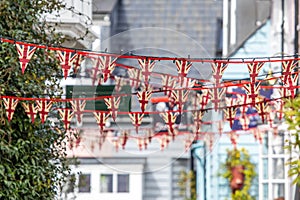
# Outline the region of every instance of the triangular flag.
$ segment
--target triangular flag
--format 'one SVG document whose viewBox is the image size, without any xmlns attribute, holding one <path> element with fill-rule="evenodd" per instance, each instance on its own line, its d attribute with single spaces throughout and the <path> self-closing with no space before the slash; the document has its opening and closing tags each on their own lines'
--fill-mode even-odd
<svg viewBox="0 0 300 200">
<path fill-rule="evenodd" d="M 145 116 L 143 115 L 145 114 L 136 112 L 133 112 L 129 113 L 129 116 L 131 120 L 133 125 L 135 126 L 136 132 L 137 134 L 138 132 L 138 127 L 141 125 L 143 117 Z"/>
<path fill-rule="evenodd" d="M 111 114 L 104 112 L 106 111 L 96 111 L 98 112 L 93 112 L 94 116 L 96 120 L 100 130 L 100 134 L 102 134 L 104 129 L 106 125 L 106 122 L 110 115 Z"/>
<path fill-rule="evenodd" d="M 175 60 L 176 68 L 177 66 L 178 76 L 178 81 L 180 86 L 182 87 L 184 82 L 184 79 L 187 75 L 192 65 L 192 63 L 186 60 Z"/>
<path fill-rule="evenodd" d="M 36 100 L 36 105 L 37 103 L 40 118 L 42 123 L 44 123 L 45 122 L 49 112 L 50 112 L 50 110 L 52 106 L 52 101 L 49 101 L 45 99 L 40 99 L 42 100 Z"/>
<path fill-rule="evenodd" d="M 34 123 L 34 121 L 37 115 L 38 111 L 38 107 L 33 104 L 35 103 L 26 103 L 22 102 L 22 105 L 27 115 L 31 120 L 32 123 Z"/>
<path fill-rule="evenodd" d="M 214 110 L 217 111 L 221 105 L 220 105 L 223 100 L 225 92 L 225 88 L 221 88 L 215 87 L 211 90 L 209 90 L 209 93 L 212 99 L 211 98 L 211 102 L 212 102 L 214 106 Z"/>
<path fill-rule="evenodd" d="M 76 116 L 78 123 L 81 123 L 84 109 L 85 109 L 86 103 L 86 101 L 85 100 L 81 100 L 75 99 L 77 100 L 70 101 L 70 103 L 74 112 L 74 113 Z"/>
<path fill-rule="evenodd" d="M 81 63 L 84 59 L 83 60 L 83 55 L 79 54 L 77 54 L 77 56 L 73 63 L 72 62 L 73 68 L 73 72 L 75 75 L 80 71 Z"/>
<path fill-rule="evenodd" d="M 60 63 L 61 66 L 63 71 L 64 76 L 65 80 L 69 74 L 69 70 L 70 70 L 74 61 L 76 61 L 77 55 L 75 52 L 68 51 L 64 51 L 58 50 L 57 53 L 57 58 L 59 59 Z"/>
<path fill-rule="evenodd" d="M 245 84 L 244 86 L 244 90 L 245 89 L 249 99 L 251 100 L 251 105 L 254 106 L 256 105 L 256 101 L 259 94 L 260 83 L 262 82 L 257 82 L 259 83 L 254 84 L 256 83 Z"/>
<path fill-rule="evenodd" d="M 149 90 L 145 90 L 138 92 L 137 91 L 137 96 L 139 101 L 142 112 L 144 112 L 146 109 L 146 107 L 152 94 L 152 90 L 150 88 Z"/>
<path fill-rule="evenodd" d="M 190 90 L 186 90 L 186 91 L 182 89 L 176 89 L 178 90 L 173 90 L 171 94 L 171 98 L 172 96 L 175 100 L 175 104 L 179 105 L 178 106 L 179 113 L 180 112 L 182 112 L 183 108 L 184 105 L 187 100 L 189 92 L 190 92 Z"/>
<path fill-rule="evenodd" d="M 64 122 L 65 128 L 66 130 L 69 129 L 71 121 L 74 115 L 74 112 L 72 110 L 68 109 L 58 109 L 58 111 L 63 122 Z"/>
<path fill-rule="evenodd" d="M 96 57 L 92 57 L 93 62 L 93 66 L 91 70 L 90 72 L 89 70 L 89 73 L 91 77 L 92 81 L 92 85 L 94 86 L 96 82 L 99 82 L 101 72 L 100 63 L 101 62 L 99 57 L 95 58 Z"/>
<path fill-rule="evenodd" d="M 113 61 L 112 58 L 112 56 L 106 55 L 104 56 L 100 56 L 99 59 L 100 68 L 102 73 L 102 83 L 105 83 L 108 79 L 110 76 L 112 72 L 115 68 L 116 63 L 115 63 L 117 59 L 116 57 Z"/>
<path fill-rule="evenodd" d="M 104 98 L 105 103 L 107 106 L 108 110 L 109 110 L 112 117 L 115 122 L 117 116 L 119 104 L 120 104 L 121 98 L 119 97 L 112 97 L 110 98 Z"/>
<path fill-rule="evenodd" d="M 257 76 L 258 78 L 259 73 L 262 68 L 264 64 L 264 62 L 251 62 L 253 63 L 248 63 L 247 65 L 250 77 L 250 81 L 253 85 L 256 81 Z"/>
<path fill-rule="evenodd" d="M 142 75 L 142 71 L 138 69 L 134 68 L 130 68 L 132 69 L 128 69 L 128 73 L 130 81 L 130 86 L 133 88 L 139 88 L 141 83 Z"/>
<path fill-rule="evenodd" d="M 235 117 L 237 112 L 236 101 L 238 101 L 234 98 L 225 98 L 226 104 L 226 108 L 223 109 L 224 115 L 225 113 L 225 118 L 229 123 L 230 127 L 232 128 L 232 127 L 234 123 Z"/>
<path fill-rule="evenodd" d="M 175 128 L 174 124 L 176 120 L 177 116 L 177 113 L 174 113 L 169 111 L 167 112 L 161 113 L 161 116 L 166 124 L 168 128 L 169 133 L 173 136 L 177 134 L 177 130 Z"/>
<path fill-rule="evenodd" d="M 165 95 L 171 96 L 172 91 L 175 86 L 176 82 L 175 84 L 175 79 L 174 79 L 170 76 L 166 74 L 165 75 L 161 75 L 162 81 L 162 87 L 164 88 L 162 88 L 164 92 Z"/>
<path fill-rule="evenodd" d="M 147 90 L 148 88 L 150 78 L 150 76 L 155 65 L 155 62 L 148 59 L 138 59 L 138 62 L 142 70 L 142 74 L 144 79 L 144 83 L 146 87 Z"/>
<path fill-rule="evenodd" d="M 293 71 L 295 67 L 295 65 L 296 67 L 299 61 L 296 61 L 293 59 L 290 60 L 286 60 L 282 61 L 282 75 L 281 77 L 283 84 L 287 84 L 289 80 L 292 76 Z"/>
<path fill-rule="evenodd" d="M 219 62 L 215 62 L 211 64 L 211 65 L 213 72 L 214 83 L 216 87 L 219 87 L 220 84 L 222 79 L 222 76 L 228 65 L 228 63 Z"/>
<path fill-rule="evenodd" d="M 38 47 L 27 44 L 25 44 L 17 43 L 16 41 L 16 46 L 19 58 L 20 64 L 22 70 L 22 74 L 24 74 L 24 72 L 28 64 L 34 53 L 37 48 Z"/>
<path fill-rule="evenodd" d="M 11 121 L 12 118 L 14 114 L 15 109 L 18 103 L 18 99 L 15 99 L 11 97 L 6 97 L 8 98 L 3 98 L 4 105 L 6 110 L 6 114 L 9 122 L 10 121 Z"/>
</svg>

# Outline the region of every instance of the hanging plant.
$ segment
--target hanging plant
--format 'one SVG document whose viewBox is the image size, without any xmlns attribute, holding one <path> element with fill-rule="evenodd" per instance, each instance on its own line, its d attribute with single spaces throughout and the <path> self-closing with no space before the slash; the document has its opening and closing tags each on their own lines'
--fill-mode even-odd
<svg viewBox="0 0 300 200">
<path fill-rule="evenodd" d="M 231 198 L 234 200 L 241 200 L 239 199 L 247 200 L 251 200 L 255 198 L 249 194 L 249 190 L 251 186 L 252 180 L 255 178 L 256 174 L 255 170 L 255 166 L 254 164 L 250 162 L 250 156 L 246 149 L 242 148 L 240 149 L 236 149 L 236 148 L 232 150 L 227 150 L 227 157 L 225 163 L 221 164 L 222 169 L 221 176 L 227 179 L 230 184 L 231 192 L 232 190 Z"/>
</svg>

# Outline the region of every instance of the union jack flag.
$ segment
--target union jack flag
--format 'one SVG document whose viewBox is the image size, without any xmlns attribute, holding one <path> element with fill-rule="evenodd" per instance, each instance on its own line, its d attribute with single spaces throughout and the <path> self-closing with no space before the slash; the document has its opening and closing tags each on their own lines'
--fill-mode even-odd
<svg viewBox="0 0 300 200">
<path fill-rule="evenodd" d="M 198 136 L 200 133 L 201 129 L 202 119 L 205 113 L 204 111 L 198 110 L 193 112 L 192 111 L 194 122 L 195 132 L 196 134 L 194 135 Z"/>
<path fill-rule="evenodd" d="M 71 121 L 74 115 L 74 112 L 72 110 L 68 109 L 58 109 L 58 111 L 63 122 L 64 122 L 65 128 L 66 130 L 69 129 Z"/>
<path fill-rule="evenodd" d="M 181 81 L 182 81 L 182 85 L 178 86 L 181 88 L 190 88 L 194 87 L 196 81 L 191 78 L 183 77 Z"/>
<path fill-rule="evenodd" d="M 38 107 L 36 106 L 32 103 L 26 103 L 22 102 L 22 105 L 27 115 L 31 120 L 32 123 L 34 123 L 34 121 L 37 115 L 38 111 Z"/>
<path fill-rule="evenodd" d="M 150 76 L 155 65 L 155 62 L 148 59 L 143 59 L 145 60 L 139 59 L 138 60 L 139 64 L 142 70 L 142 74 L 144 79 L 144 83 L 146 87 L 147 88 L 149 84 Z"/>
<path fill-rule="evenodd" d="M 297 85 L 298 79 L 298 75 L 300 74 L 295 74 L 292 78 L 292 76 L 290 77 L 285 85 L 289 89 L 291 97 L 294 98 L 296 94 L 297 91 L 296 90 L 298 87 L 298 83 Z"/>
<path fill-rule="evenodd" d="M 268 104 L 264 102 L 258 102 L 255 106 L 256 109 L 261 118 L 263 124 L 266 120 L 267 116 L 269 113 L 269 104 Z"/>
<path fill-rule="evenodd" d="M 84 58 L 83 55 L 79 54 L 77 54 L 77 56 L 74 62 L 73 63 L 73 73 L 76 74 L 80 71 L 81 63 L 82 62 Z"/>
<path fill-rule="evenodd" d="M 210 102 L 210 94 L 207 89 L 203 89 L 202 91 L 201 89 L 201 95 L 200 93 L 196 93 L 196 96 L 194 98 L 194 104 L 195 110 L 199 108 L 197 107 L 200 106 L 199 110 L 204 110 L 209 102 Z"/>
<path fill-rule="evenodd" d="M 47 102 L 49 101 L 45 99 L 41 100 L 36 100 L 36 105 L 37 103 L 40 118 L 42 123 L 44 123 L 45 122 L 49 112 L 50 112 L 50 110 L 52 106 L 53 101 L 52 103 L 52 101 Z"/>
<path fill-rule="evenodd" d="M 216 62 L 215 62 L 211 64 L 211 68 L 212 67 L 215 86 L 219 86 L 221 82 L 222 76 L 228 65 L 228 63 Z"/>
<path fill-rule="evenodd" d="M 127 131 L 123 131 L 120 137 L 119 136 L 119 141 L 122 147 L 122 149 L 125 149 L 126 144 L 128 140 L 129 133 Z"/>
<path fill-rule="evenodd" d="M 281 99 L 277 99 L 279 100 L 273 101 L 274 107 L 275 107 L 277 116 L 279 120 L 282 120 L 284 115 L 284 110 L 283 112 L 284 108 L 284 101 Z"/>
<path fill-rule="evenodd" d="M 294 69 L 297 65 L 299 61 L 294 61 L 294 59 L 290 59 L 292 60 L 282 61 L 282 82 L 285 84 L 287 84 L 292 75 Z"/>
<path fill-rule="evenodd" d="M 256 82 L 256 78 L 259 74 L 259 73 L 262 68 L 264 64 L 264 62 L 251 62 L 253 63 L 248 63 L 247 65 L 250 77 L 250 81 L 251 83 L 255 83 Z"/>
<path fill-rule="evenodd" d="M 226 120 L 228 121 L 231 128 L 232 128 L 232 127 L 234 123 L 235 118 L 237 111 L 236 103 L 236 99 L 234 98 L 225 98 L 226 104 L 227 107 L 223 109 L 223 111 L 225 115 Z"/>
<path fill-rule="evenodd" d="M 178 106 L 179 113 L 180 112 L 182 112 L 184 104 L 187 100 L 189 92 L 191 91 L 189 90 L 184 91 L 183 89 L 176 89 L 178 90 L 173 90 L 171 94 L 171 96 L 175 98 L 175 102 Z"/>
<path fill-rule="evenodd" d="M 14 114 L 15 109 L 18 103 L 18 99 L 10 98 L 12 97 L 6 97 L 8 98 L 3 98 L 3 102 L 6 110 L 6 114 L 9 122 L 10 121 L 11 121 L 12 118 Z"/>
<path fill-rule="evenodd" d="M 174 79 L 170 76 L 166 74 L 167 75 L 161 75 L 162 81 L 163 90 L 165 95 L 171 96 L 172 90 L 175 86 L 176 82 L 175 83 L 175 79 Z"/>
<path fill-rule="evenodd" d="M 72 66 L 74 61 L 76 61 L 77 55 L 75 52 L 65 51 L 58 50 L 57 53 L 57 58 L 59 59 L 60 63 L 61 66 L 63 71 L 64 77 L 66 79 Z"/>
<path fill-rule="evenodd" d="M 152 94 L 152 90 L 150 89 L 151 90 L 146 90 L 138 92 L 137 91 L 137 96 L 139 101 L 142 112 L 144 112 L 146 109 L 146 107 Z"/>
<path fill-rule="evenodd" d="M 255 106 L 256 104 L 256 100 L 258 96 L 259 92 L 260 84 L 262 82 L 260 82 L 256 84 L 254 83 L 246 84 L 244 85 L 244 89 L 245 89 L 248 96 L 251 101 L 252 106 Z"/>
<path fill-rule="evenodd" d="M 113 119 L 115 121 L 117 116 L 119 104 L 120 104 L 121 98 L 119 97 L 113 97 L 109 98 L 105 98 L 104 100 L 106 105 L 107 105 L 107 109 L 108 108 Z"/>
<path fill-rule="evenodd" d="M 100 81 L 99 81 L 101 72 L 100 65 L 100 59 L 98 56 L 97 58 L 93 57 L 92 60 L 93 58 L 93 66 L 90 72 L 90 74 L 92 81 L 92 85 L 94 86 L 96 82 L 102 82 Z"/>
<path fill-rule="evenodd" d="M 132 69 L 128 69 L 128 74 L 130 78 L 130 86 L 134 88 L 138 88 L 140 86 L 142 77 L 142 73 L 141 70 L 136 69 L 134 68 L 130 68 Z"/>
<path fill-rule="evenodd" d="M 94 116 L 96 120 L 100 130 L 100 134 L 102 135 L 104 129 L 106 124 L 107 119 L 109 118 L 110 114 L 103 111 L 96 111 L 98 112 L 93 112 Z"/>
<path fill-rule="evenodd" d="M 225 88 L 220 88 L 220 89 L 216 87 L 215 87 L 211 90 L 209 90 L 209 93 L 212 98 L 211 102 L 212 102 L 214 106 L 214 110 L 217 111 L 221 105 L 220 105 L 224 97 L 223 97 L 225 93 Z"/>
<path fill-rule="evenodd" d="M 181 86 L 182 86 L 184 82 L 183 82 L 185 77 L 186 77 L 192 65 L 192 63 L 188 61 L 184 60 L 176 60 L 175 63 L 177 68 L 178 74 L 178 81 L 180 85 Z"/>
<path fill-rule="evenodd" d="M 170 138 L 171 139 L 169 135 L 164 134 L 164 135 L 159 136 L 158 139 L 160 143 L 160 150 L 162 151 L 167 147 L 170 142 Z"/>
<path fill-rule="evenodd" d="M 138 132 L 138 127 L 141 125 L 143 117 L 145 116 L 143 115 L 145 114 L 136 112 L 133 112 L 129 113 L 129 116 L 131 120 L 133 125 L 135 126 L 136 132 L 137 134 Z"/>
<path fill-rule="evenodd" d="M 16 43 L 16 46 L 19 58 L 20 64 L 22 70 L 22 74 L 24 74 L 26 68 L 35 51 L 38 48 L 34 46 L 29 46 L 31 45 L 27 44 Z"/>
<path fill-rule="evenodd" d="M 112 56 L 105 55 L 107 56 L 100 56 L 99 58 L 99 62 L 102 73 L 103 81 L 102 83 L 106 82 L 110 76 L 112 72 L 115 68 L 116 63 L 115 63 L 117 59 L 116 57 L 114 60 L 112 60 Z"/>
<path fill-rule="evenodd" d="M 115 85 L 114 89 L 116 92 L 120 92 L 122 88 L 123 85 L 125 85 L 125 81 L 122 77 L 116 76 L 114 77 L 115 81 Z"/>
<path fill-rule="evenodd" d="M 172 112 L 168 111 L 169 112 L 161 113 L 161 115 L 168 128 L 168 132 L 173 136 L 177 134 L 177 130 L 175 129 L 174 124 L 176 120 L 177 116 L 177 114 Z"/>
<path fill-rule="evenodd" d="M 82 118 L 84 109 L 85 109 L 86 103 L 86 101 L 84 100 L 80 101 L 82 100 L 72 100 L 74 101 L 70 101 L 70 103 L 72 107 L 73 111 L 74 109 L 74 115 L 75 113 L 78 122 L 81 123 Z"/>
</svg>

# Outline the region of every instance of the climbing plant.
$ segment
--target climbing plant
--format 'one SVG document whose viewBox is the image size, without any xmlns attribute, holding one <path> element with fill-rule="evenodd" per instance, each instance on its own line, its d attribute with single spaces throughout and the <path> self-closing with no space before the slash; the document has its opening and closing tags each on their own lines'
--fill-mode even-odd
<svg viewBox="0 0 300 200">
<path fill-rule="evenodd" d="M 252 182 L 256 175 L 255 169 L 255 165 L 250 161 L 250 156 L 247 150 L 243 148 L 239 149 L 234 148 L 236 149 L 231 150 L 227 150 L 227 157 L 225 162 L 221 164 L 221 171 L 220 176 L 221 176 L 226 179 L 230 185 L 232 192 L 230 197 L 234 200 L 250 200 L 255 199 L 249 194 L 249 190 L 251 186 Z"/>
<path fill-rule="evenodd" d="M 195 200 L 197 199 L 196 184 L 196 179 L 195 172 L 191 171 L 182 170 L 179 175 L 179 179 L 178 183 L 180 190 L 180 195 L 186 200 Z"/>
</svg>

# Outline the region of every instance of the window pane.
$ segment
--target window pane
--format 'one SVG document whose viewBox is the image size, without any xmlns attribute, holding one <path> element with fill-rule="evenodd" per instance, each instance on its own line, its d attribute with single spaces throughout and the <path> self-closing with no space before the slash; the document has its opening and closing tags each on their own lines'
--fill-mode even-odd
<svg viewBox="0 0 300 200">
<path fill-rule="evenodd" d="M 273 178 L 276 179 L 284 179 L 284 166 L 285 166 L 284 162 L 284 158 L 274 158 L 272 159 L 273 169 Z"/>
<path fill-rule="evenodd" d="M 268 159 L 266 158 L 264 159 L 263 160 L 263 179 L 268 179 Z"/>
<path fill-rule="evenodd" d="M 127 174 L 119 174 L 118 177 L 118 192 L 129 192 L 129 175 Z"/>
<path fill-rule="evenodd" d="M 272 153 L 275 154 L 283 154 L 284 152 L 284 133 L 282 132 L 278 132 L 280 133 L 276 136 L 273 136 L 272 141 Z"/>
<path fill-rule="evenodd" d="M 268 131 L 266 131 L 263 137 L 263 144 L 262 145 L 263 155 L 267 155 L 268 153 Z"/>
<path fill-rule="evenodd" d="M 268 184 L 263 184 L 263 199 L 268 199 Z"/>
<path fill-rule="evenodd" d="M 79 177 L 79 192 L 90 192 L 91 184 L 90 186 L 91 175 L 89 174 L 80 174 Z"/>
<path fill-rule="evenodd" d="M 273 184 L 273 199 L 282 197 L 283 199 L 284 197 L 284 184 L 282 183 L 275 183 L 277 184 Z"/>
<path fill-rule="evenodd" d="M 113 175 L 111 174 L 101 174 L 100 177 L 100 192 L 107 193 L 112 193 L 113 191 Z"/>
</svg>

